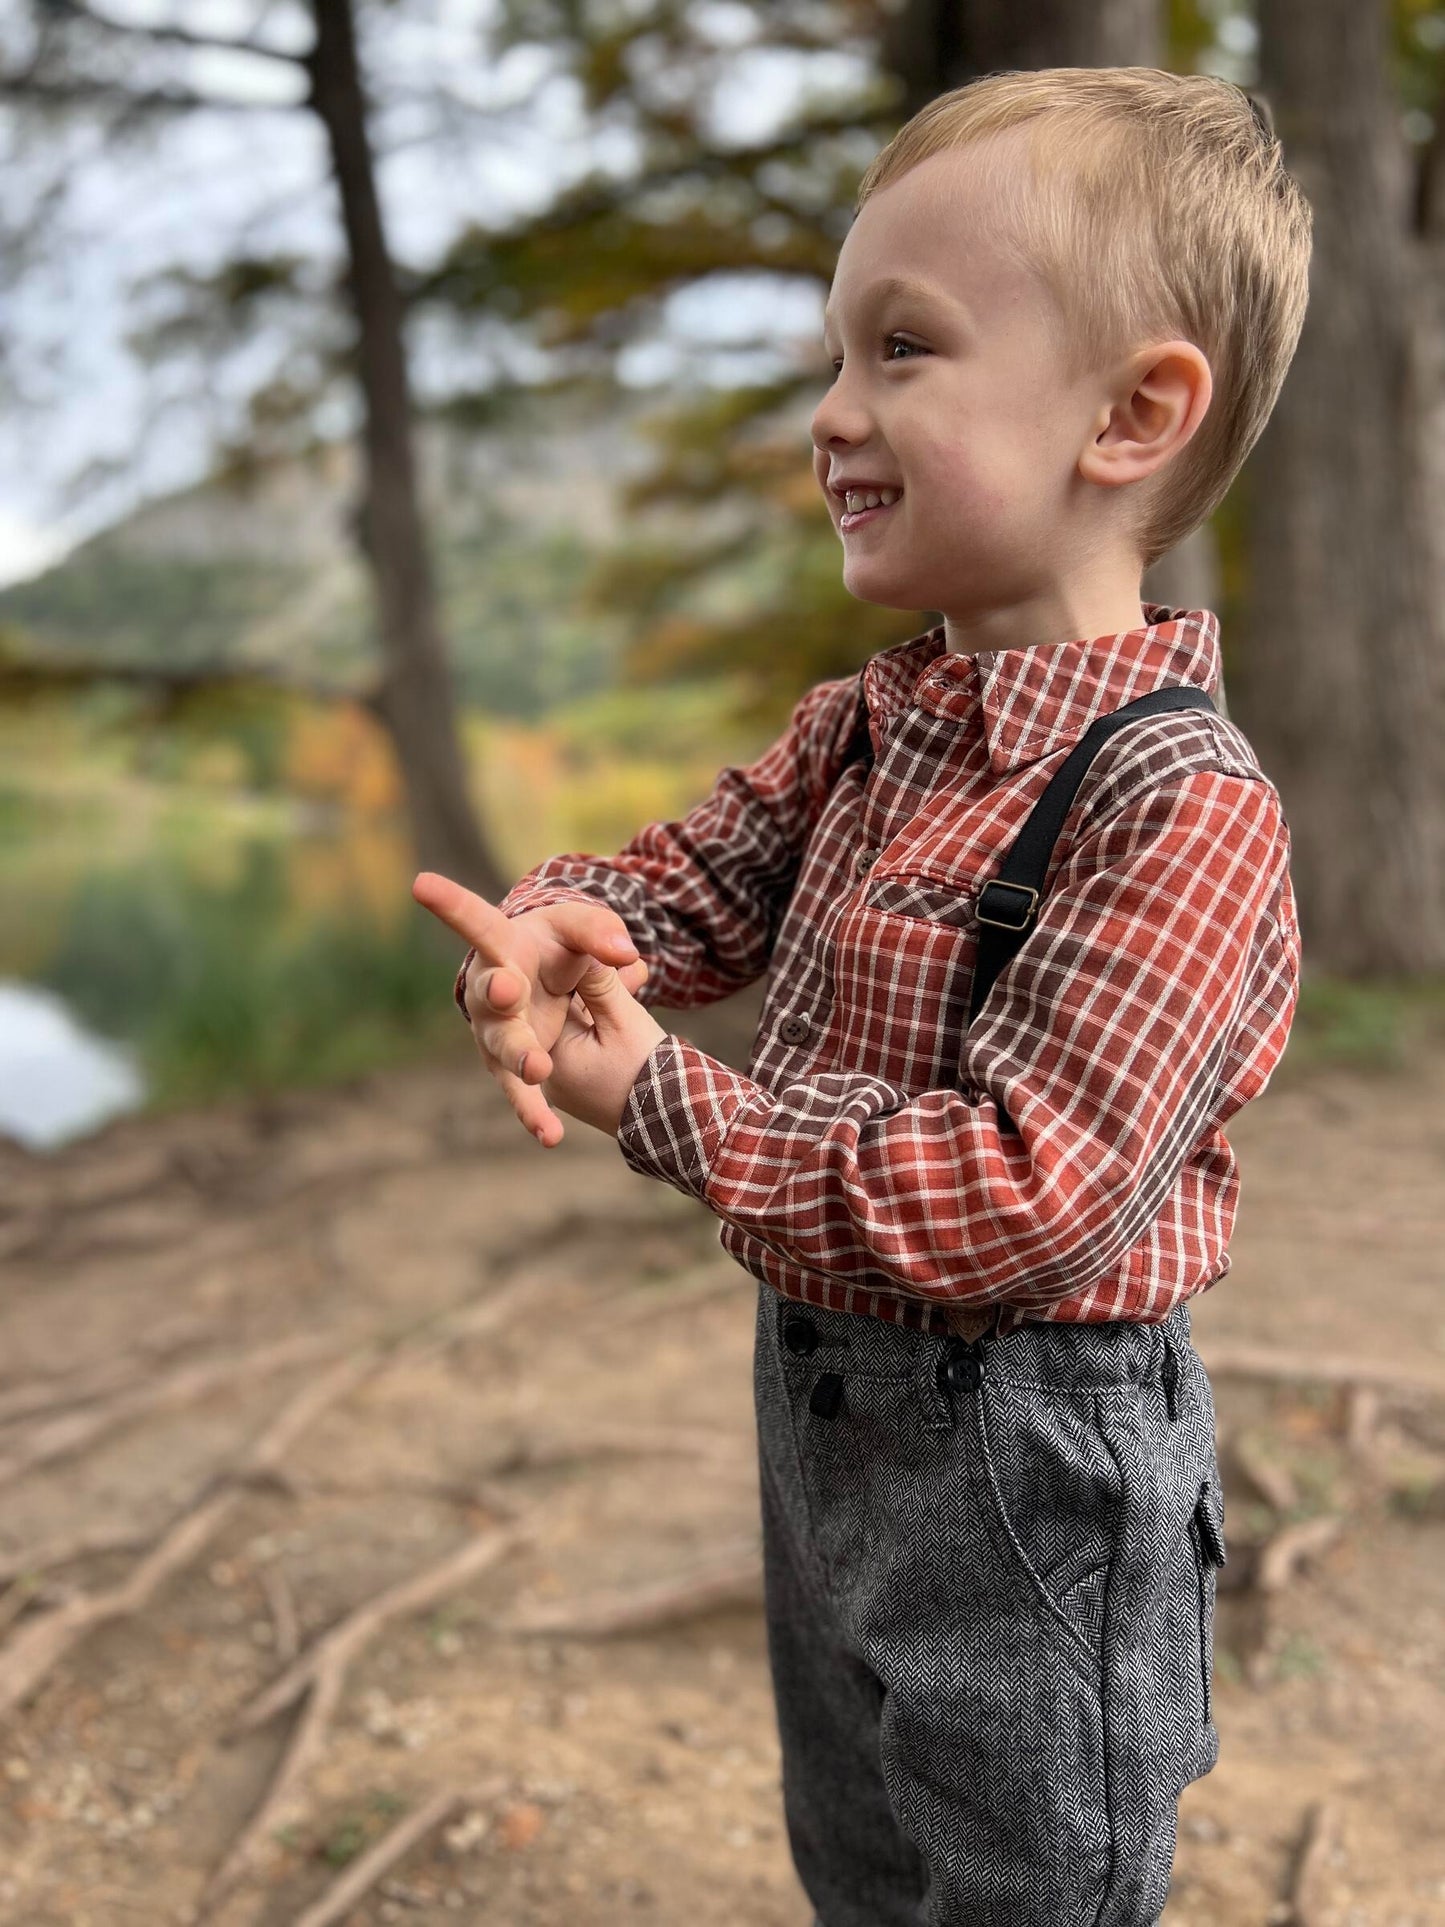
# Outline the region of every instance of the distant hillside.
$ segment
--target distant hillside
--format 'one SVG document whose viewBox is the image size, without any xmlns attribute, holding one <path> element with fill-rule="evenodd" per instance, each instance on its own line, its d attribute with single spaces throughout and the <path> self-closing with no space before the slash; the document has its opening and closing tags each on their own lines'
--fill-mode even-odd
<svg viewBox="0 0 1445 1927">
<path fill-rule="evenodd" d="M 289 664 L 309 681 L 360 682 L 376 654 L 367 580 L 347 529 L 356 491 L 356 449 L 336 443 L 304 459 L 266 465 L 244 480 L 215 479 L 150 503 L 94 537 L 45 574 L 0 591 L 0 626 L 16 627 L 33 645 L 125 662 Z M 659 405 L 656 394 L 585 399 L 539 395 L 508 404 L 505 421 L 474 430 L 428 421 L 419 430 L 419 457 L 443 612 L 462 696 L 496 714 L 527 717 L 607 685 L 621 640 L 620 625 L 578 615 L 574 594 L 593 557 L 622 533 L 615 487 L 652 460 L 634 420 Z"/>
</svg>

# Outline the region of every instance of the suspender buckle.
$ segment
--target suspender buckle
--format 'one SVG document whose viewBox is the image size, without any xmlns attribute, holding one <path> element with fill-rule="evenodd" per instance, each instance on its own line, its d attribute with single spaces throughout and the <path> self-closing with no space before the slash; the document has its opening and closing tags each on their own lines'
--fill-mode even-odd
<svg viewBox="0 0 1445 1927">
<path fill-rule="evenodd" d="M 1013 931 L 1025 931 L 1034 918 L 1039 892 L 1035 887 L 995 879 L 988 882 L 979 893 L 976 905 L 976 921 Z M 1018 914 L 1015 920 L 1006 915 L 1002 916 L 985 914 L 985 904 L 996 910 L 1011 910 Z M 990 892 L 1001 893 L 1014 892 L 1016 897 L 1011 901 L 1006 895 L 990 899 Z M 1018 896 L 1027 900 L 1021 904 L 1017 901 Z"/>
</svg>

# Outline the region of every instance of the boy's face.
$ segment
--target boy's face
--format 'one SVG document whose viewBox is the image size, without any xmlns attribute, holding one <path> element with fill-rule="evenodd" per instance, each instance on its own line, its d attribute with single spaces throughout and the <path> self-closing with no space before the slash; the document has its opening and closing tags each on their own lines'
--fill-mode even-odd
<svg viewBox="0 0 1445 1927">
<path fill-rule="evenodd" d="M 1116 494 L 1081 477 L 1077 458 L 1097 432 L 1108 389 L 1100 376 L 1068 383 L 1061 364 L 1057 311 L 1043 282 L 990 242 L 988 213 L 973 157 L 968 150 L 932 156 L 866 200 L 841 246 L 823 334 L 836 376 L 813 416 L 814 469 L 844 543 L 844 587 L 861 601 L 900 608 L 938 610 L 962 623 L 987 612 L 1050 601 L 1054 585 L 1082 566 L 1106 533 L 1101 500 Z M 835 484 L 857 478 L 902 489 L 901 499 L 849 530 Z M 929 292 L 882 291 L 877 284 L 895 276 L 926 285 Z"/>
</svg>

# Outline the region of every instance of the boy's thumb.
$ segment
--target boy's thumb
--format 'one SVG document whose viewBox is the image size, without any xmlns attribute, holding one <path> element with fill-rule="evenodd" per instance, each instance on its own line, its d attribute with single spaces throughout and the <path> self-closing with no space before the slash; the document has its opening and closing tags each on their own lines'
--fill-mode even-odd
<svg viewBox="0 0 1445 1927">
<path fill-rule="evenodd" d="M 596 1022 L 605 1026 L 612 1015 L 616 1000 L 627 993 L 616 968 L 599 962 L 595 957 L 589 957 L 586 970 L 576 986 L 577 993 L 583 997 Z"/>
</svg>

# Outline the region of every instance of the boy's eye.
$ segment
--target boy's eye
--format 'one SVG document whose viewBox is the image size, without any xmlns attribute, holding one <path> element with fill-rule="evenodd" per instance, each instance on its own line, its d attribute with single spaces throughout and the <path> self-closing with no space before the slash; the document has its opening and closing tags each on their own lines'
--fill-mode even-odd
<svg viewBox="0 0 1445 1927">
<path fill-rule="evenodd" d="M 891 334 L 884 337 L 885 350 L 892 347 L 894 343 L 899 344 L 917 354 L 923 354 L 928 352 L 919 345 L 898 334 Z M 832 360 L 832 366 L 835 373 L 842 367 L 842 357 Z M 885 360 L 894 359 L 885 352 Z"/>
</svg>

